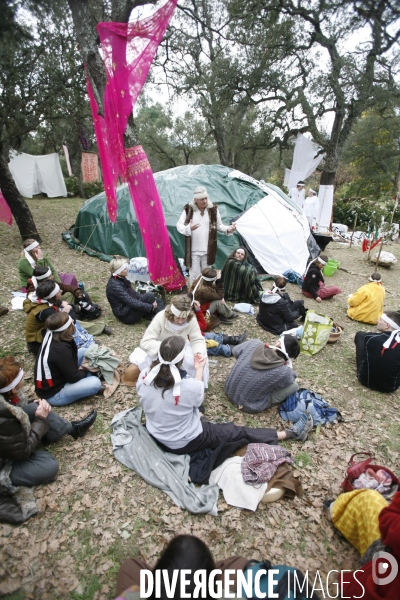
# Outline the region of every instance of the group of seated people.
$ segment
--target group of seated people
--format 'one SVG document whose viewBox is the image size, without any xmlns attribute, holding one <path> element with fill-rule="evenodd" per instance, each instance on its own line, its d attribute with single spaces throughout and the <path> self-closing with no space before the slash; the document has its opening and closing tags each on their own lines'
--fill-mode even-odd
<svg viewBox="0 0 400 600">
<path fill-rule="evenodd" d="M 234 444 L 238 447 L 251 443 L 277 444 L 281 440 L 305 441 L 314 424 L 307 410 L 297 423 L 283 430 L 237 426 L 233 423 L 214 423 L 205 419 L 203 401 L 209 378 L 207 355 L 233 356 L 236 360 L 225 382 L 225 392 L 231 403 L 249 413 L 257 413 L 278 405 L 299 389 L 292 363 L 301 351 L 296 335 L 280 335 L 296 326 L 296 320 L 305 320 L 307 311 L 302 300 L 292 301 L 286 290 L 287 280 L 281 276 L 275 278 L 272 289 L 263 291 L 254 268 L 246 262 L 247 252 L 239 247 L 228 259 L 222 272 L 210 267 L 205 268 L 192 284 L 189 292 L 173 296 L 167 306 L 151 292 L 138 294 L 127 279 L 128 263 L 124 257 L 112 259 L 106 293 L 114 315 L 125 324 L 134 324 L 144 317 L 149 323 L 139 345 L 143 355 L 137 366 L 137 392 L 145 413 L 147 431 L 165 451 L 177 454 L 189 454 L 206 449 L 213 450 L 225 444 Z M 73 283 L 63 284 L 36 242 L 29 240 L 19 264 L 21 287 L 28 293 L 24 305 L 28 348 L 36 357 L 34 373 L 36 400 L 30 402 L 22 391 L 24 373 L 19 363 L 11 356 L 0 360 L 0 469 L 10 460 L 9 482 L 13 486 L 33 486 L 53 480 L 59 468 L 52 454 L 38 450 L 41 441 L 51 443 L 67 433 L 76 439 L 85 435 L 96 419 L 96 411 L 92 411 L 85 419 L 75 422 L 67 421 L 51 410 L 89 396 L 102 394 L 104 388 L 100 379 L 81 366 L 87 348 L 76 335 L 76 300 L 82 299 L 81 288 Z M 384 291 L 380 274 L 374 273 L 367 285 L 348 298 L 350 318 L 377 323 L 379 333 L 358 332 L 355 339 L 358 380 L 364 385 L 379 391 L 395 391 L 400 385 L 400 312 L 383 312 Z M 273 346 L 256 339 L 246 340 L 247 330 L 236 337 L 212 332 L 212 328 L 221 323 L 228 325 L 238 316 L 225 302 L 232 301 L 259 303 L 257 322 L 263 329 L 281 337 Z M 321 272 L 329 257 L 321 255 L 309 264 L 303 280 L 302 293 L 318 302 L 341 292 L 338 287 L 326 288 Z M 125 577 L 119 591 L 129 586 Z M 92 302 L 87 294 L 84 302 Z M 138 581 L 132 576 L 131 585 Z"/>
</svg>

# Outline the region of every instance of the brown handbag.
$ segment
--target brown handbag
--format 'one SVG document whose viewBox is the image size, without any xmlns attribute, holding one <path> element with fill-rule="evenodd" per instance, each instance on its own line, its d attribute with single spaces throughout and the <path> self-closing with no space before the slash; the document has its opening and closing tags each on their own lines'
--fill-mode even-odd
<svg viewBox="0 0 400 600">
<path fill-rule="evenodd" d="M 372 458 L 372 454 L 368 452 L 359 452 L 352 455 L 349 462 L 349 466 L 346 472 L 346 476 L 344 480 L 341 484 L 344 492 L 350 492 L 355 489 L 352 484 L 354 480 L 358 478 L 361 474 L 366 472 L 367 469 L 371 469 L 372 471 L 376 472 L 382 469 L 390 475 L 392 479 L 392 484 L 399 485 L 399 480 L 393 472 L 385 466 L 371 464 Z M 367 455 L 368 459 L 355 463 L 353 458 L 360 455 Z"/>
</svg>

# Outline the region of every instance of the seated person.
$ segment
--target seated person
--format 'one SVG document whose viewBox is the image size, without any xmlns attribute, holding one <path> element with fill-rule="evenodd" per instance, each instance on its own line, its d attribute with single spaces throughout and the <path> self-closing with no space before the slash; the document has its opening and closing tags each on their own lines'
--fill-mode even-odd
<svg viewBox="0 0 400 600">
<path fill-rule="evenodd" d="M 392 555 L 394 564 L 400 564 L 400 491 L 396 492 L 390 505 L 378 491 L 369 489 L 361 489 L 339 495 L 336 501 L 332 503 L 328 501 L 324 504 L 335 526 L 350 543 L 358 550 L 361 555 L 360 565 L 354 573 L 342 571 L 339 575 L 339 583 L 342 587 L 342 598 L 362 598 L 366 600 L 388 599 L 393 600 L 399 598 L 400 580 L 399 571 L 392 578 L 393 564 L 384 554 Z M 379 570 L 379 564 L 385 563 L 390 564 L 390 570 Z M 376 558 L 378 553 L 383 553 L 381 557 Z M 342 569 L 350 570 L 348 566 Z"/>
<path fill-rule="evenodd" d="M 320 254 L 317 258 L 310 262 L 303 277 L 302 294 L 307 297 L 315 299 L 319 304 L 322 300 L 331 298 L 336 295 L 341 293 L 341 289 L 336 286 L 330 286 L 326 287 L 322 273 L 323 268 L 327 263 L 329 259 L 325 254 Z"/>
<path fill-rule="evenodd" d="M 369 283 L 359 288 L 355 293 L 350 295 L 347 300 L 349 307 L 346 314 L 352 319 L 358 321 L 375 325 L 382 314 L 383 310 L 385 295 L 385 289 L 382 284 L 382 279 L 380 273 L 375 272 L 369 278 Z"/>
<path fill-rule="evenodd" d="M 222 278 L 224 286 L 226 299 L 233 302 L 258 303 L 260 296 L 263 290 L 262 285 L 254 268 L 247 260 L 248 254 L 246 249 L 239 247 L 229 255 L 227 260 L 222 270 Z"/>
<path fill-rule="evenodd" d="M 162 341 L 174 334 L 181 337 L 186 344 L 185 369 L 191 375 L 195 375 L 194 362 L 194 358 L 197 354 L 198 358 L 207 357 L 207 352 L 206 345 L 192 307 L 192 294 L 181 294 L 172 297 L 171 304 L 166 307 L 165 310 L 157 314 L 155 318 L 148 327 L 140 343 L 140 347 L 147 355 L 147 360 L 139 365 L 140 370 L 149 366 L 157 357 Z M 205 378 L 205 383 L 207 386 L 208 378 L 208 374 L 206 369 Z"/>
<path fill-rule="evenodd" d="M 75 313 L 71 305 L 61 299 L 62 292 L 59 286 L 55 281 L 47 280 L 39 284 L 35 292 L 30 293 L 27 299 L 24 300 L 23 307 L 26 317 L 25 335 L 28 349 L 28 351 L 36 355 L 43 340 L 43 336 L 45 331 L 45 322 L 48 317 L 56 312 L 60 311 L 69 314 L 75 319 Z"/>
<path fill-rule="evenodd" d="M 149 320 L 153 319 L 156 314 L 163 310 L 164 304 L 162 300 L 158 298 L 151 292 L 140 294 L 133 289 L 131 282 L 127 279 L 129 264 L 127 259 L 123 257 L 113 259 L 110 263 L 110 268 L 111 276 L 107 283 L 106 294 L 114 315 L 118 319 L 125 324 L 134 324 L 140 321 L 144 317 Z"/>
<path fill-rule="evenodd" d="M 208 325 L 198 301 L 194 301 L 193 308 L 201 331 L 206 341 L 207 352 L 208 356 L 223 356 L 228 357 L 232 356 L 232 351 L 233 347 L 242 343 L 246 340 L 248 333 L 246 329 L 243 334 L 235 336 L 228 336 L 220 333 L 208 332 L 207 333 Z"/>
<path fill-rule="evenodd" d="M 371 389 L 382 392 L 392 392 L 398 389 L 400 385 L 400 312 L 387 312 L 383 314 L 378 320 L 377 327 L 379 333 L 368 333 L 361 331 L 357 332 L 355 338 L 356 352 L 357 374 L 358 379 L 361 384 Z"/>
<path fill-rule="evenodd" d="M 34 374 L 35 374 L 35 392 L 39 398 L 47 400 L 51 406 L 63 406 L 71 404 L 77 400 L 105 391 L 98 377 L 87 372 L 81 365 L 87 348 L 77 349 L 73 336 L 76 328 L 70 315 L 64 312 L 56 312 L 46 319 L 45 323 L 46 333 L 36 359 Z"/>
<path fill-rule="evenodd" d="M 177 454 L 190 454 L 206 449 L 215 449 L 231 442 L 238 442 L 237 448 L 233 448 L 232 452 L 249 443 L 277 444 L 280 439 L 300 439 L 304 441 L 313 425 L 312 417 L 308 414 L 290 429 L 278 433 L 275 429 L 239 427 L 231 423 L 212 423 L 201 417 L 200 408 L 204 400 L 203 372 L 205 364 L 205 357 L 195 357 L 195 377 L 191 378 L 181 369 L 185 353 L 185 342 L 180 336 L 170 336 L 161 343 L 157 360 L 152 363 L 151 367 L 142 371 L 137 382 L 137 392 L 146 417 L 146 428 L 164 450 Z"/>
<path fill-rule="evenodd" d="M 57 283 L 63 283 L 71 285 L 78 285 L 76 278 L 73 274 L 67 273 L 57 273 L 47 256 L 42 253 L 39 242 L 33 239 L 26 239 L 23 245 L 23 251 L 20 259 L 18 263 L 18 268 L 20 280 L 21 291 L 26 292 L 28 280 L 33 274 L 33 269 L 37 266 L 44 266 L 50 268 L 52 274 L 54 279 Z"/>
<path fill-rule="evenodd" d="M 300 346 L 296 336 L 283 335 L 274 347 L 257 340 L 250 340 L 234 348 L 232 354 L 237 360 L 227 378 L 225 385 L 225 392 L 230 402 L 237 406 L 242 406 L 244 412 L 257 413 L 282 403 L 299 389 L 296 379 L 297 375 L 292 369 L 291 358 L 296 359 L 300 352 Z"/>
<path fill-rule="evenodd" d="M 292 301 L 288 293 L 285 292 L 287 282 L 286 278 L 280 276 L 275 278 L 274 285 L 271 291 L 265 291 L 261 297 L 257 319 L 258 324 L 265 330 L 277 335 L 279 335 L 283 332 L 299 326 L 295 323 L 295 319 L 304 318 L 306 314 L 303 300 Z"/>
<path fill-rule="evenodd" d="M 42 439 L 46 443 L 53 443 L 67 433 L 75 439 L 82 437 L 93 424 L 96 419 L 97 411 L 92 411 L 84 420 L 73 422 L 68 421 L 51 411 L 51 406 L 44 400 L 29 401 L 22 390 L 24 383 L 24 373 L 20 365 L 14 357 L 8 356 L 0 360 L 0 470 L 2 471 L 8 461 L 11 461 L 9 475 L 6 479 L 14 486 L 33 486 L 50 482 L 54 480 L 58 471 L 58 462 L 51 453 L 37 449 Z M 3 499 L 0 511 L 0 520 L 14 523 L 26 520 L 30 515 L 19 515 L 16 506 L 15 500 L 10 495 L 10 504 Z"/>
<path fill-rule="evenodd" d="M 117 600 L 140 600 L 140 570 L 158 571 L 167 570 L 171 582 L 174 570 L 183 569 L 189 569 L 191 573 L 187 578 L 186 593 L 192 597 L 195 587 L 192 574 L 202 568 L 208 575 L 215 569 L 221 570 L 222 574 L 217 576 L 214 580 L 223 582 L 224 572 L 227 568 L 233 570 L 230 579 L 233 583 L 232 592 L 236 594 L 236 570 L 244 571 L 248 562 L 247 558 L 236 556 L 228 559 L 215 562 L 207 546 L 197 537 L 189 535 L 179 535 L 171 540 L 153 569 L 150 565 L 141 559 L 131 558 L 124 561 L 119 570 L 117 580 Z M 161 598 L 166 600 L 168 597 L 175 598 L 175 595 L 167 595 L 163 582 L 161 588 Z M 180 590 L 180 575 L 179 573 L 176 590 Z"/>
<path fill-rule="evenodd" d="M 194 281 L 190 289 L 193 295 L 195 300 L 199 302 L 203 315 L 208 309 L 211 315 L 215 315 L 219 320 L 226 323 L 230 323 L 233 319 L 238 317 L 226 304 L 224 298 L 224 286 L 221 277 L 221 272 L 216 270 L 211 267 L 208 267 L 202 270 L 202 274 Z"/>
<path fill-rule="evenodd" d="M 88 294 L 77 285 L 68 285 L 61 282 L 58 284 L 61 290 L 62 294 L 60 299 L 71 305 L 79 316 L 83 319 L 91 321 L 101 315 L 101 309 L 97 304 L 93 303 Z M 32 277 L 28 279 L 27 290 L 27 296 L 35 291 L 40 283 L 50 280 L 54 281 L 50 268 L 46 267 L 38 266 L 34 268 Z M 91 335 L 97 336 L 102 334 L 111 335 L 112 331 L 110 327 L 106 326 L 105 323 L 96 320 L 96 323 L 91 323 L 85 322 L 85 324 L 78 322 Z"/>
</svg>

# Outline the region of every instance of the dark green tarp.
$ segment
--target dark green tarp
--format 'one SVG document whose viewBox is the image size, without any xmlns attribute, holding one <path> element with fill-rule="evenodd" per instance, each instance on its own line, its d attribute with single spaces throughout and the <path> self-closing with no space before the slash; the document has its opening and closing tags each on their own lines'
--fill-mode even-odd
<svg viewBox="0 0 400 600">
<path fill-rule="evenodd" d="M 266 195 L 257 185 L 227 176 L 232 169 L 219 165 L 188 165 L 174 168 L 154 174 L 157 187 L 162 201 L 164 213 L 173 250 L 178 257 L 184 257 L 184 236 L 178 233 L 176 225 L 185 204 L 192 200 L 194 187 L 201 185 L 206 186 L 210 200 L 218 205 L 223 223 L 228 224 L 236 217 Z M 127 184 L 117 188 L 118 207 L 117 223 L 111 223 L 107 215 L 105 194 L 101 193 L 85 202 L 78 214 L 73 232 L 74 236 L 81 245 L 100 253 L 108 255 L 120 254 L 129 258 L 146 255 L 136 216 L 134 212 Z M 239 244 L 238 235 L 228 236 L 218 233 L 218 251 L 215 265 L 221 269 L 227 257 Z M 289 204 L 294 204 L 281 190 L 271 185 Z"/>
</svg>

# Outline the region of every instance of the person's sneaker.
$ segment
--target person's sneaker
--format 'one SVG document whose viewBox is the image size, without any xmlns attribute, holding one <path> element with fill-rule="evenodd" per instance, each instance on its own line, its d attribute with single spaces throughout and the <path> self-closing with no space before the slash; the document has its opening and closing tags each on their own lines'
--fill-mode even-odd
<svg viewBox="0 0 400 600">
<path fill-rule="evenodd" d="M 69 434 L 76 440 L 80 437 L 84 437 L 88 430 L 94 423 L 96 419 L 97 415 L 97 411 L 93 410 L 87 417 L 80 421 L 72 421 L 71 424 L 73 428 Z"/>
<path fill-rule="evenodd" d="M 308 438 L 308 434 L 314 426 L 313 418 L 311 414 L 306 410 L 302 415 L 298 421 L 289 428 L 295 435 L 295 439 L 299 441 L 304 441 Z"/>
<path fill-rule="evenodd" d="M 103 334 L 110 336 L 114 333 L 113 332 L 111 328 L 112 327 L 106 326 L 105 325 L 103 332 Z"/>
</svg>

